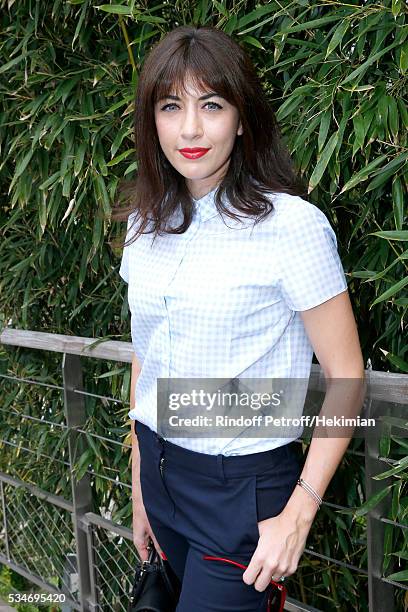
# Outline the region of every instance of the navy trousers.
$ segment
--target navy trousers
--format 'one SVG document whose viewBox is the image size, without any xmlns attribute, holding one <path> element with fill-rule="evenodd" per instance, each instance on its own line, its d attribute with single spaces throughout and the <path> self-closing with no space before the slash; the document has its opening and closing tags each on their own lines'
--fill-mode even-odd
<svg viewBox="0 0 408 612">
<path fill-rule="evenodd" d="M 283 510 L 292 493 L 302 469 L 302 454 L 299 442 L 292 442 L 270 451 L 238 456 L 210 455 L 189 450 L 163 439 L 144 424 L 136 421 L 135 429 L 139 445 L 141 490 L 146 513 L 155 536 L 171 566 L 182 582 L 182 589 L 176 612 L 265 612 L 269 587 L 262 592 L 256 590 L 253 584 L 247 586 L 241 577 L 245 570 L 230 563 L 205 559 L 206 555 L 227 558 L 248 566 L 259 540 L 258 521 L 277 515 Z"/>
</svg>

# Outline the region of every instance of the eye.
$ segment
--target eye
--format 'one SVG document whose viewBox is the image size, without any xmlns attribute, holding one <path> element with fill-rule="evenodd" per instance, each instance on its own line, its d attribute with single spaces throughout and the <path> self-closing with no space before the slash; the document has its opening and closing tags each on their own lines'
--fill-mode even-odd
<svg viewBox="0 0 408 612">
<path fill-rule="evenodd" d="M 206 105 L 209 104 L 211 104 L 217 107 L 217 109 L 222 109 L 222 106 L 217 103 L 213 102 L 207 102 Z"/>
<path fill-rule="evenodd" d="M 222 106 L 217 103 L 213 102 L 207 102 L 203 105 L 206 106 L 209 104 L 214 106 L 217 108 L 214 110 L 222 109 Z M 174 103 L 170 103 L 168 104 L 167 104 L 160 109 L 163 111 L 167 111 L 168 108 L 171 107 L 175 106 L 178 107 L 178 105 Z"/>
<path fill-rule="evenodd" d="M 167 104 L 160 109 L 163 111 L 167 110 L 168 107 L 177 106 L 177 105 L 173 103 L 171 104 Z"/>
</svg>

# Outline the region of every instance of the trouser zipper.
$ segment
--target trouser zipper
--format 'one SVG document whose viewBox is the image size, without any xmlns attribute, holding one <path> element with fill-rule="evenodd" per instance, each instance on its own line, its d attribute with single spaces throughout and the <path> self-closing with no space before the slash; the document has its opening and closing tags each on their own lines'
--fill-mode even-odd
<svg viewBox="0 0 408 612">
<path fill-rule="evenodd" d="M 173 500 L 169 492 L 164 478 L 164 474 L 165 456 L 160 457 L 159 467 L 160 473 L 163 484 L 164 487 L 166 491 L 170 501 L 173 507 L 173 518 L 175 514 L 175 505 Z"/>
<path fill-rule="evenodd" d="M 161 456 L 159 468 L 160 470 L 161 477 L 163 478 L 163 471 L 164 467 L 165 457 L 163 456 L 162 458 Z"/>
</svg>

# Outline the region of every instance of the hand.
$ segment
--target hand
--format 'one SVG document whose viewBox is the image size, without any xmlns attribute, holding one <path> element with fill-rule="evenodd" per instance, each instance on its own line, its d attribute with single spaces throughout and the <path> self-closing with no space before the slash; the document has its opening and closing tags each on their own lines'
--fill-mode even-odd
<svg viewBox="0 0 408 612">
<path fill-rule="evenodd" d="M 257 522 L 260 535 L 257 547 L 246 570 L 243 574 L 243 580 L 248 585 L 253 583 L 256 590 L 263 591 L 267 588 L 271 580 L 278 581 L 283 576 L 287 577 L 295 572 L 300 558 L 304 550 L 307 537 L 312 525 L 312 521 L 295 520 L 292 514 L 283 510 L 279 515 Z"/>
<path fill-rule="evenodd" d="M 149 538 L 151 538 L 155 548 L 161 557 L 162 555 L 162 551 L 158 543 L 150 525 L 142 500 L 138 499 L 133 501 L 133 542 L 137 550 L 139 556 L 142 561 L 148 560 L 149 552 L 147 548 L 149 542 Z"/>
</svg>

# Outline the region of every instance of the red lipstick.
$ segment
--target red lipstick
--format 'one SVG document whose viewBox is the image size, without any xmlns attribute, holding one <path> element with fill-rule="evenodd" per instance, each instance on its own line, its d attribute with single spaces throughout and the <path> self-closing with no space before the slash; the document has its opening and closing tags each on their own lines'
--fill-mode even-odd
<svg viewBox="0 0 408 612">
<path fill-rule="evenodd" d="M 184 148 L 179 150 L 179 151 L 185 158 L 190 159 L 197 159 L 201 157 L 207 153 L 210 149 L 206 148 L 196 147 L 194 148 Z"/>
</svg>

